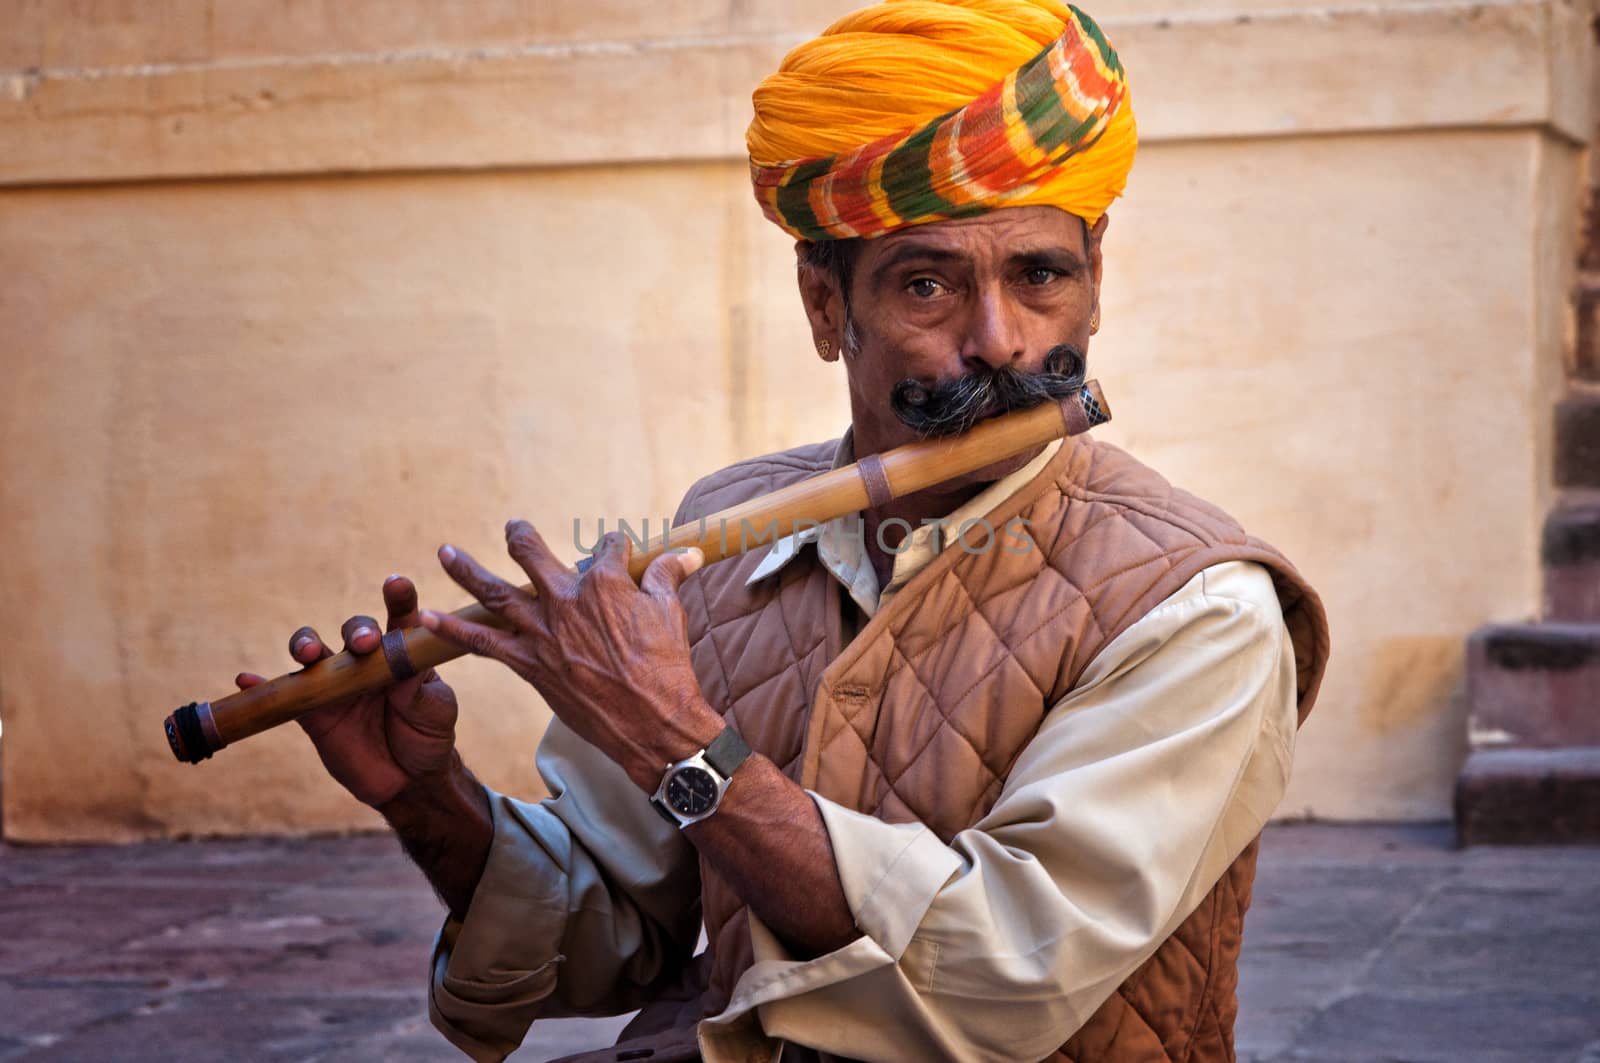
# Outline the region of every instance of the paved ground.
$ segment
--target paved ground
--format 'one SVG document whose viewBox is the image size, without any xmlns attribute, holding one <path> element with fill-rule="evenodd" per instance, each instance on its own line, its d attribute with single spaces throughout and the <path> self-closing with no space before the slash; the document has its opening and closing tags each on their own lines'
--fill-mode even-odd
<svg viewBox="0 0 1600 1063">
<path fill-rule="evenodd" d="M 0 848 L 0 1061 L 447 1060 L 460 1057 L 429 1028 L 420 989 L 439 906 L 388 838 L 360 838 L 159 844 L 130 847 Z M 1268 831 L 1246 936 L 1239 1043 L 1242 1060 L 1323 1063 L 1483 1061 L 1487 1063 L 1600 1063 L 1600 849 L 1450 849 L 1447 828 L 1283 826 Z M 554 1025 L 513 1059 L 526 1063 L 611 1040 L 606 1023 L 565 1022 Z"/>
</svg>

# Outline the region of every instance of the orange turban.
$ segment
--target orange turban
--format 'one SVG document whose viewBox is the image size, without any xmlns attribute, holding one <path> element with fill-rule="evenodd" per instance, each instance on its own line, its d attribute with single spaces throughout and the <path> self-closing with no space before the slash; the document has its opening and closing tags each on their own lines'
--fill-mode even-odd
<svg viewBox="0 0 1600 1063">
<path fill-rule="evenodd" d="M 887 0 L 835 21 L 819 38 L 795 48 L 754 93 L 755 116 L 746 135 L 756 196 L 767 216 L 795 237 L 812 240 L 876 236 L 909 225 L 965 216 L 1004 206 L 1051 204 L 1094 223 L 1122 191 L 1136 150 L 1137 135 L 1123 67 L 1098 26 L 1078 8 L 1052 0 Z"/>
</svg>

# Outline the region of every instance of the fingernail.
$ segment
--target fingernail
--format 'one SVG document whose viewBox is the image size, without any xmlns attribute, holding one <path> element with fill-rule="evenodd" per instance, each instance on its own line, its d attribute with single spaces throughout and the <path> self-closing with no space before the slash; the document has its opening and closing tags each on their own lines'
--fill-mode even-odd
<svg viewBox="0 0 1600 1063">
<path fill-rule="evenodd" d="M 420 611 L 419 618 L 423 626 L 430 631 L 436 631 L 439 625 L 439 617 L 438 613 L 430 609 L 425 609 Z"/>
<path fill-rule="evenodd" d="M 448 564 L 455 561 L 457 553 L 454 547 L 449 544 L 444 544 L 439 548 L 438 556 L 443 563 Z"/>
<path fill-rule="evenodd" d="M 392 573 L 385 579 L 384 583 L 386 585 L 402 578 L 401 574 L 397 573 Z"/>
<path fill-rule="evenodd" d="M 371 636 L 376 636 L 377 632 L 371 627 L 362 626 L 354 630 L 352 634 L 352 641 L 365 638 Z"/>
</svg>

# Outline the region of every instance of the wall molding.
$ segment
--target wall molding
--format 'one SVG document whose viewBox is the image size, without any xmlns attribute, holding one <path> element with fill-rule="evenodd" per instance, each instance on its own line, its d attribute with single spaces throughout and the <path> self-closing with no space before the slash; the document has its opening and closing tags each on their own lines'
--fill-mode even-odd
<svg viewBox="0 0 1600 1063">
<path fill-rule="evenodd" d="M 802 36 L 787 32 L 718 34 L 623 41 L 584 41 L 183 61 L 117 66 L 0 69 L 0 185 L 500 168 L 741 159 L 751 89 Z M 1133 75 L 1134 98 L 1145 143 L 1465 128 L 1533 128 L 1582 144 L 1594 133 L 1593 0 L 1503 0 L 1489 3 L 1433 3 L 1256 11 L 1105 23 Z"/>
</svg>

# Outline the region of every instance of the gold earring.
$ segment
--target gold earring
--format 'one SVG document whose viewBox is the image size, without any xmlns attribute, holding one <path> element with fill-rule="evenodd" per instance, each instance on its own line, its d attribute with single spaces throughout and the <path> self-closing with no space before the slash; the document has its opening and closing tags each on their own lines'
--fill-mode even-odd
<svg viewBox="0 0 1600 1063">
<path fill-rule="evenodd" d="M 822 340 L 817 342 L 816 347 L 818 354 L 824 359 L 828 358 L 831 351 L 831 342 L 827 340 Z"/>
<path fill-rule="evenodd" d="M 1097 306 L 1092 313 L 1089 325 L 1089 329 L 1092 335 L 1097 334 L 1100 328 L 1101 321 L 1100 308 Z"/>
</svg>

